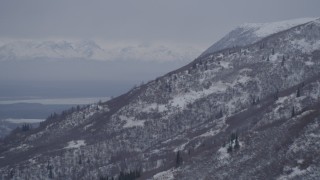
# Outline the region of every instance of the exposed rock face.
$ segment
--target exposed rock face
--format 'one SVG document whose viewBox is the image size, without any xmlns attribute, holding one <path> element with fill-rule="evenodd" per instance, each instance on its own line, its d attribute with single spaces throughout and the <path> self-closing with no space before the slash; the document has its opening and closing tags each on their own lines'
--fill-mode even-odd
<svg viewBox="0 0 320 180">
<path fill-rule="evenodd" d="M 68 111 L 60 115 L 51 117 L 37 129 L 24 132 L 18 130 L 1 143 L 0 156 L 0 173 L 3 179 L 11 177 L 26 179 L 42 179 L 52 177 L 58 179 L 87 179 L 118 175 L 120 171 L 141 170 L 142 179 L 288 179 L 320 179 L 320 159 L 319 154 L 320 140 L 320 20 L 314 20 L 308 23 L 299 25 L 263 38 L 257 42 L 241 47 L 231 48 L 216 52 L 202 55 L 188 65 L 136 88 L 121 96 L 106 102 Z M 182 159 L 177 160 L 177 152 Z M 235 133 L 237 138 L 230 136 Z"/>
</svg>

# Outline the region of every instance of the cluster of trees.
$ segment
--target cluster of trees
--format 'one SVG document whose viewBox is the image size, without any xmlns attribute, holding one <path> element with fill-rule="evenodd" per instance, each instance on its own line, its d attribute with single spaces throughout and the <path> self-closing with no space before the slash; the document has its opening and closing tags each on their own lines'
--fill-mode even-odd
<svg viewBox="0 0 320 180">
<path fill-rule="evenodd" d="M 72 107 L 70 108 L 61 112 L 61 114 L 58 114 L 55 112 L 51 114 L 50 115 L 50 116 L 46 119 L 51 120 L 59 118 L 62 118 L 68 115 L 69 114 L 74 113 L 72 112 L 77 112 L 87 107 L 88 107 L 88 105 L 86 106 L 82 106 L 78 105 L 74 107 Z M 101 104 L 102 103 L 100 100 L 98 104 Z"/>
<path fill-rule="evenodd" d="M 216 116 L 217 119 L 218 117 L 218 119 L 223 117 L 223 113 L 221 108 L 219 112 Z"/>
<path fill-rule="evenodd" d="M 240 147 L 238 136 L 236 133 L 232 133 L 230 137 L 230 139 L 228 145 L 227 152 L 230 153 L 239 149 Z"/>
<path fill-rule="evenodd" d="M 296 92 L 296 97 L 300 97 L 301 95 L 301 87 L 305 86 L 304 85 L 304 84 L 303 82 L 300 88 L 299 86 Z M 296 111 L 294 106 L 293 105 L 291 112 L 291 117 L 294 117 L 296 115 Z M 274 100 L 278 100 L 279 98 L 279 92 L 278 89 L 274 95 Z"/>
<path fill-rule="evenodd" d="M 111 177 L 105 176 L 100 176 L 100 178 L 98 179 L 103 180 L 134 180 L 139 178 L 140 176 L 141 178 L 141 170 L 132 170 L 134 171 L 125 172 L 121 171 L 118 177 L 118 178 Z"/>
<path fill-rule="evenodd" d="M 260 98 L 259 97 L 251 96 L 251 105 L 254 105 L 260 102 Z"/>
<path fill-rule="evenodd" d="M 23 124 L 21 128 L 21 130 L 25 132 L 26 131 L 28 131 L 32 129 L 32 125 L 30 124 Z"/>
<path fill-rule="evenodd" d="M 48 174 L 48 178 L 53 179 L 54 177 L 53 169 L 53 165 L 50 165 L 49 162 L 47 166 Z"/>
<path fill-rule="evenodd" d="M 123 172 L 121 171 L 119 176 L 118 179 L 119 180 L 134 180 L 140 177 L 141 176 L 141 172 L 138 170 L 133 170 L 135 171 Z"/>
<path fill-rule="evenodd" d="M 304 85 L 304 84 L 303 82 L 300 88 L 299 86 L 296 93 L 296 97 L 300 97 L 301 95 L 301 87 L 305 86 Z M 294 117 L 296 114 L 295 108 L 293 105 L 291 112 L 291 117 Z"/>
</svg>

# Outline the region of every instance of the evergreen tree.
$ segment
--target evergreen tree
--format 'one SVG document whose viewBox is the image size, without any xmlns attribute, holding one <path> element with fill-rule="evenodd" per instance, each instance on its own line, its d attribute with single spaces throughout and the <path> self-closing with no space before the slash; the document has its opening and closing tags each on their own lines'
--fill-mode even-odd
<svg viewBox="0 0 320 180">
<path fill-rule="evenodd" d="M 180 152 L 181 151 L 178 151 L 176 157 L 176 167 L 179 167 L 182 163 L 182 158 Z"/>
<path fill-rule="evenodd" d="M 82 164 L 82 159 L 80 155 L 79 158 L 78 164 L 82 165 L 80 164 Z"/>
<path fill-rule="evenodd" d="M 120 171 L 120 173 L 118 177 L 118 180 L 133 180 L 138 179 L 141 175 L 140 170 L 135 170 L 127 172 Z"/>
<path fill-rule="evenodd" d="M 231 153 L 233 149 L 232 147 L 232 143 L 230 142 L 228 146 L 227 151 L 229 153 Z"/>
<path fill-rule="evenodd" d="M 104 177 L 105 176 L 101 176 L 100 175 L 99 180 L 108 180 L 109 179 L 108 176 Z"/>
<path fill-rule="evenodd" d="M 15 173 L 14 169 L 11 169 L 9 173 L 9 178 L 12 179 L 13 178 Z"/>
<path fill-rule="evenodd" d="M 297 89 L 296 97 L 300 97 L 301 95 L 300 88 Z"/>
<path fill-rule="evenodd" d="M 274 99 L 277 100 L 278 100 L 279 96 L 279 91 L 277 89 L 276 92 L 274 95 Z"/>
<path fill-rule="evenodd" d="M 48 177 L 51 179 L 55 178 L 54 177 L 53 171 L 52 170 L 53 168 L 50 164 L 49 166 L 49 172 Z"/>
<path fill-rule="evenodd" d="M 240 148 L 239 139 L 238 141 L 238 136 L 236 136 L 235 142 L 234 149 L 237 150 Z"/>
<path fill-rule="evenodd" d="M 238 135 L 236 133 L 232 133 L 230 137 L 229 144 L 228 142 L 227 152 L 230 153 L 234 151 L 234 150 L 238 150 L 240 147 L 239 141 L 238 139 Z"/>
<path fill-rule="evenodd" d="M 221 108 L 219 112 L 216 116 L 216 118 L 222 118 L 223 117 L 223 113 Z"/>
<path fill-rule="evenodd" d="M 284 66 L 285 61 L 285 57 L 283 56 L 281 64 L 281 66 Z"/>
<path fill-rule="evenodd" d="M 291 117 L 294 117 L 295 115 L 295 109 L 296 108 L 292 107 Z"/>
</svg>

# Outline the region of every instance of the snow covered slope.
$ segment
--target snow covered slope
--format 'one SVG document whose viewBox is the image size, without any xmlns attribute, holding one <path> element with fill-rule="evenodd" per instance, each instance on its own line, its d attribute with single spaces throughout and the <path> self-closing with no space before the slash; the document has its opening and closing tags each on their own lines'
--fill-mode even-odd
<svg viewBox="0 0 320 180">
<path fill-rule="evenodd" d="M 265 37 L 291 28 L 295 26 L 303 24 L 314 20 L 318 18 L 299 18 L 301 19 L 296 19 L 276 22 L 266 23 L 246 23 L 237 27 L 220 40 L 214 44 L 201 54 L 204 55 L 210 53 L 212 53 L 223 49 L 228 48 L 239 46 L 244 46 L 258 41 Z"/>
<path fill-rule="evenodd" d="M 181 179 L 185 180 L 206 179 L 320 179 L 320 73 L 320 20 L 316 20 L 269 36 L 256 43 L 242 47 L 226 49 L 199 57 L 189 64 L 143 85 L 134 88 L 125 94 L 106 102 L 70 109 L 58 115 L 52 115 L 36 129 L 24 132 L 17 130 L 0 143 L 0 174 L 2 179 L 45 179 L 49 178 L 64 179 L 106 179 L 112 177 L 117 178 L 125 173 L 140 171 L 141 175 L 140 179 Z"/>
</svg>

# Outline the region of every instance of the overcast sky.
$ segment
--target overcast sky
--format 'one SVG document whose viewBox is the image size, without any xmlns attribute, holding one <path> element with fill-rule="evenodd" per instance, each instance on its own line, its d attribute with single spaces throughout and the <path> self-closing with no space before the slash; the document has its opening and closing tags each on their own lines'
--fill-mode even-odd
<svg viewBox="0 0 320 180">
<path fill-rule="evenodd" d="M 320 0 L 217 0 L 125 0 L 22 0 L 0 0 L 0 38 L 14 38 L 41 39 L 45 38 L 88 39 L 95 39 L 112 42 L 125 42 L 129 41 L 142 42 L 174 42 L 194 44 L 200 44 L 207 47 L 220 38 L 237 25 L 247 22 L 266 22 L 290 19 L 304 17 L 319 17 L 320 13 L 319 9 L 320 5 Z"/>
</svg>

